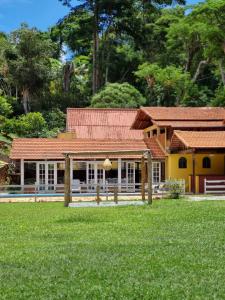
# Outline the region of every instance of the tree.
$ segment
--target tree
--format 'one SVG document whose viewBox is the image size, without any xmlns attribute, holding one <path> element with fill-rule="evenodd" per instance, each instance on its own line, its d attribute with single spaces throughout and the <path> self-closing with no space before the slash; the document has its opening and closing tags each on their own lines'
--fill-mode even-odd
<svg viewBox="0 0 225 300">
<path fill-rule="evenodd" d="M 145 104 L 146 100 L 136 88 L 127 83 L 120 84 L 118 83 L 110 83 L 112 84 L 107 84 L 100 92 L 93 96 L 91 103 L 92 108 L 93 107 L 102 108 L 134 108 L 139 107 Z"/>
<path fill-rule="evenodd" d="M 43 37 L 41 33 L 34 28 L 30 29 L 24 24 L 21 28 L 13 32 L 10 37 L 10 41 L 13 47 L 5 52 L 5 55 L 8 67 L 8 72 L 12 83 L 18 88 L 20 93 L 22 97 L 22 102 L 25 114 L 29 112 L 31 108 L 31 100 L 32 96 L 45 86 L 49 82 L 51 75 L 49 71 L 50 69 L 50 61 L 51 49 L 52 51 L 50 40 Z"/>
<path fill-rule="evenodd" d="M 141 34 L 137 27 L 135 28 L 129 24 L 138 24 L 142 19 L 141 28 L 145 22 L 145 18 L 151 11 L 156 9 L 155 6 L 170 5 L 175 2 L 180 4 L 184 4 L 185 0 L 179 0 L 175 1 L 169 0 L 164 1 L 160 0 L 151 1 L 149 0 L 145 1 L 139 0 L 134 1 L 132 0 L 119 0 L 115 1 L 103 0 L 84 0 L 82 4 L 74 5 L 72 0 L 59 0 L 65 5 L 71 8 L 71 12 L 70 15 L 80 13 L 79 20 L 84 15 L 84 11 L 86 11 L 86 17 L 89 16 L 91 17 L 86 19 L 86 26 L 90 26 L 92 23 L 92 34 L 93 38 L 92 55 L 93 59 L 92 90 L 94 95 L 96 93 L 101 85 L 100 82 L 100 45 L 102 40 L 106 46 L 109 40 L 108 37 L 112 31 L 116 32 L 120 36 L 124 33 L 132 36 L 136 30 L 140 37 Z"/>
<path fill-rule="evenodd" d="M 2 96 L 0 96 L 0 115 L 5 117 L 9 117 L 12 113 L 13 111 L 11 103 L 6 98 Z"/>
<path fill-rule="evenodd" d="M 47 128 L 47 124 L 41 113 L 36 112 L 38 113 L 29 113 L 25 115 L 21 115 L 21 116 L 17 118 L 7 119 L 1 127 L 1 131 L 7 134 L 12 133 L 17 135 L 21 137 L 41 137 L 46 130 Z"/>
</svg>

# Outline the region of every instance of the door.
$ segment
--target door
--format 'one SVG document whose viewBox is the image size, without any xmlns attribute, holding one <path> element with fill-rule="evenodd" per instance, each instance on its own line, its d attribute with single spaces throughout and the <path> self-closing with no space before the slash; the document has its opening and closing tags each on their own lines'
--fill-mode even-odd
<svg viewBox="0 0 225 300">
<path fill-rule="evenodd" d="M 87 182 L 88 186 L 87 189 L 90 190 L 95 190 L 95 186 L 96 182 L 95 177 L 95 164 L 93 163 L 87 163 Z"/>
<path fill-rule="evenodd" d="M 53 162 L 41 162 L 37 164 L 37 181 L 38 189 L 42 191 L 53 191 L 56 189 L 57 179 L 57 164 Z"/>
<path fill-rule="evenodd" d="M 155 184 L 159 184 L 161 181 L 161 163 L 159 162 L 153 162 L 152 165 L 152 183 Z"/>
<path fill-rule="evenodd" d="M 102 163 L 98 162 L 93 162 L 95 163 L 87 163 L 87 177 L 88 189 L 94 191 L 92 190 L 96 190 L 96 187 L 98 183 L 102 189 L 104 189 L 105 181 L 105 171 L 103 168 Z"/>
<path fill-rule="evenodd" d="M 127 162 L 126 165 L 126 175 L 127 187 L 127 191 L 130 192 L 134 192 L 135 190 L 135 162 Z"/>
</svg>

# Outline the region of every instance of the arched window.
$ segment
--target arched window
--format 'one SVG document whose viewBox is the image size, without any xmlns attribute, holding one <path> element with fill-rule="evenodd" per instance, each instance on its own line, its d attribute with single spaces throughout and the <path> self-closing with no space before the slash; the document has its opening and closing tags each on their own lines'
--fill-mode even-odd
<svg viewBox="0 0 225 300">
<path fill-rule="evenodd" d="M 211 161 L 209 157 L 204 157 L 202 163 L 202 167 L 205 168 L 211 168 Z"/>
<path fill-rule="evenodd" d="M 187 168 L 187 159 L 185 157 L 181 157 L 179 160 L 179 168 L 182 169 Z"/>
</svg>

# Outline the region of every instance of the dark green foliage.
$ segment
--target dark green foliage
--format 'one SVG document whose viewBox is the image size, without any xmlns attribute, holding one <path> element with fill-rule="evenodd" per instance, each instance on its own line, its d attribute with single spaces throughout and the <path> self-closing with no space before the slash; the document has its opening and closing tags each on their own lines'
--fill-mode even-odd
<svg viewBox="0 0 225 300">
<path fill-rule="evenodd" d="M 107 84 L 103 89 L 102 91 L 101 91 L 92 98 L 91 105 L 92 107 L 103 108 L 108 108 L 106 107 L 115 108 L 120 108 L 124 107 L 129 108 L 134 108 L 139 107 L 145 104 L 146 100 L 136 88 L 127 83 L 120 84 L 118 83 L 110 83 L 112 84 Z"/>
<path fill-rule="evenodd" d="M 43 116 L 47 124 L 49 130 L 57 129 L 62 131 L 63 130 L 65 129 L 66 125 L 66 117 L 64 113 L 58 109 L 54 109 L 51 111 L 47 111 L 43 113 Z"/>
<path fill-rule="evenodd" d="M 66 112 L 67 107 L 86 107 L 90 105 L 97 107 L 138 107 L 142 105 L 181 106 L 224 106 L 225 66 L 225 24 L 224 20 L 225 5 L 223 0 L 207 0 L 191 7 L 187 6 L 168 6 L 173 3 L 184 4 L 184 1 L 159 0 L 153 1 L 129 0 L 107 1 L 109 0 L 93 1 L 86 0 L 78 2 L 66 0 L 61 0 L 63 4 L 70 7 L 70 12 L 47 32 L 41 32 L 24 24 L 17 30 L 8 35 L 0 32 L 0 126 L 9 133 L 9 128 L 23 136 L 55 136 L 57 132 L 64 129 L 64 122 L 59 122 L 56 111 Z M 24 112 L 42 112 L 46 122 L 40 126 L 40 130 L 24 132 L 20 121 Z M 109 83 L 117 84 L 115 88 Z M 15 124 L 19 123 L 17 130 Z M 70 53 L 64 53 L 69 49 Z"/>
</svg>

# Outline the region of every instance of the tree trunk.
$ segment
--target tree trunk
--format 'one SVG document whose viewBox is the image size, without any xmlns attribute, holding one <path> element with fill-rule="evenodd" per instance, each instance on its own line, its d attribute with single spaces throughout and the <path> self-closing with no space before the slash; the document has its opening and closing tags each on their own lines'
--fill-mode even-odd
<svg viewBox="0 0 225 300">
<path fill-rule="evenodd" d="M 92 82 L 93 80 L 92 87 L 92 91 L 94 95 L 98 90 L 99 86 L 99 38 L 98 31 L 99 25 L 98 6 L 96 3 L 96 1 L 94 1 L 93 5 L 94 5 L 93 9 L 94 13 L 94 17 L 93 36 L 93 77 Z"/>
<path fill-rule="evenodd" d="M 64 72 L 63 77 L 64 75 L 63 82 L 63 88 L 64 92 L 68 93 L 70 89 L 71 77 L 74 72 L 74 66 L 72 62 L 71 63 L 67 63 L 64 67 Z"/>
<path fill-rule="evenodd" d="M 222 82 L 225 87 L 225 70 L 223 66 L 223 60 L 220 60 L 219 65 L 221 76 Z"/>
<path fill-rule="evenodd" d="M 201 73 L 203 68 L 204 68 L 204 66 L 208 64 L 209 61 L 207 60 L 203 60 L 199 62 L 197 69 L 192 79 L 193 82 L 196 82 L 198 78 Z"/>
<path fill-rule="evenodd" d="M 26 114 L 30 112 L 30 93 L 28 88 L 23 88 L 22 97 L 23 95 L 22 100 L 22 102 L 25 115 Z"/>
</svg>

